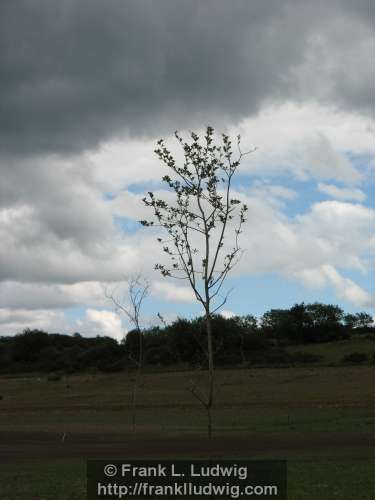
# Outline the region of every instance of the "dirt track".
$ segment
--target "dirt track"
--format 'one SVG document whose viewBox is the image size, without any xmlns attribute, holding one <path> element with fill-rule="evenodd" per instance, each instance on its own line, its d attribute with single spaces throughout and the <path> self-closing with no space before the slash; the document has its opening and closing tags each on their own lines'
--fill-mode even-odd
<svg viewBox="0 0 375 500">
<path fill-rule="evenodd" d="M 345 455 L 350 449 L 350 454 L 363 457 L 370 456 L 375 448 L 375 434 L 347 433 L 323 433 L 305 434 L 292 432 L 288 434 L 256 434 L 243 437 L 235 436 L 215 438 L 210 442 L 203 438 L 191 437 L 165 438 L 146 438 L 142 436 L 137 439 L 112 434 L 104 436 L 83 434 L 68 435 L 63 443 L 60 435 L 49 433 L 0 433 L 0 463 L 8 463 L 14 461 L 55 459 L 64 458 L 78 459 L 95 458 L 110 458 L 177 457 L 185 455 L 197 457 L 211 455 L 218 457 L 228 457 L 232 455 L 239 455 L 251 458 L 256 455 L 271 453 L 280 457 L 287 456 L 291 453 L 306 453 L 323 452 L 327 455 L 333 449 L 335 456 L 339 453 Z"/>
</svg>

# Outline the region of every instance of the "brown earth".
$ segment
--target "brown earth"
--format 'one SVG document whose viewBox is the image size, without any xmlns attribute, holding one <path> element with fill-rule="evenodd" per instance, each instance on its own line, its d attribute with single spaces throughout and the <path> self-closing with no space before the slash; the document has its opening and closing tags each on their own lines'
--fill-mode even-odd
<svg viewBox="0 0 375 500">
<path fill-rule="evenodd" d="M 8 433 L 0 433 L 0 463 L 6 463 L 18 461 L 41 460 L 67 458 L 71 459 L 102 458 L 149 458 L 193 456 L 197 458 L 211 455 L 218 457 L 240 456 L 250 458 L 270 453 L 275 458 L 287 457 L 291 454 L 304 452 L 314 455 L 314 451 L 335 456 L 348 454 L 363 458 L 373 455 L 375 447 L 375 434 L 363 433 L 318 433 L 260 434 L 246 435 L 246 437 L 234 436 L 217 437 L 210 442 L 204 437 L 174 437 L 163 438 L 139 436 L 139 438 L 113 434 L 102 435 L 76 434 L 67 436 L 62 443 L 62 436 L 54 433 Z"/>
</svg>

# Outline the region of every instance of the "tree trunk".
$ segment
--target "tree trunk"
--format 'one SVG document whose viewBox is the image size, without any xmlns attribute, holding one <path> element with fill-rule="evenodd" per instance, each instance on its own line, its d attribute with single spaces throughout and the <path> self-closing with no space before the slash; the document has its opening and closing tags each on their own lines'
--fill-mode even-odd
<svg viewBox="0 0 375 500">
<path fill-rule="evenodd" d="M 240 352 L 242 364 L 245 364 L 246 360 L 246 358 L 244 350 L 244 337 L 242 332 L 240 335 Z"/>
<path fill-rule="evenodd" d="M 137 374 L 133 384 L 132 393 L 131 403 L 132 411 L 132 431 L 134 435 L 136 432 L 136 402 L 137 388 L 138 382 L 137 377 L 138 379 L 138 374 Z"/>
<path fill-rule="evenodd" d="M 213 350 L 212 327 L 212 321 L 211 314 L 208 312 L 206 315 L 207 347 L 208 361 L 208 393 L 206 409 L 207 411 L 207 423 L 208 439 L 212 439 L 212 409 L 214 398 L 214 373 Z"/>
<path fill-rule="evenodd" d="M 140 328 L 141 327 L 138 327 L 139 343 L 139 355 L 138 366 L 140 370 L 142 370 L 143 364 L 143 334 Z"/>
<path fill-rule="evenodd" d="M 134 435 L 136 433 L 137 417 L 137 395 L 138 389 L 141 384 L 142 371 L 143 365 L 143 336 L 142 332 L 138 326 L 139 344 L 139 353 L 137 370 L 135 378 L 133 385 L 131 402 L 132 412 L 132 431 Z"/>
</svg>

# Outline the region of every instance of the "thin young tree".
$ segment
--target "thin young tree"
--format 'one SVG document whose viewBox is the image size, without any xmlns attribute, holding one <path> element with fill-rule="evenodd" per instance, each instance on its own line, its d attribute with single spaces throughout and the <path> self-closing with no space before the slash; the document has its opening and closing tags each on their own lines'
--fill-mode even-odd
<svg viewBox="0 0 375 500">
<path fill-rule="evenodd" d="M 156 155 L 169 168 L 170 175 L 165 175 L 162 179 L 167 188 L 164 199 L 158 197 L 151 191 L 142 201 L 153 210 L 154 219 L 140 221 L 141 225 L 162 228 L 167 234 L 166 238 L 157 238 L 168 258 L 162 263 L 158 263 L 154 266 L 163 276 L 187 280 L 198 302 L 203 306 L 207 341 L 208 382 L 207 391 L 200 391 L 196 386 L 192 386 L 192 392 L 206 410 L 208 438 L 212 438 L 212 411 L 214 400 L 214 354 L 212 324 L 212 317 L 227 301 L 228 293 L 223 293 L 223 285 L 229 273 L 240 257 L 239 237 L 246 218 L 247 206 L 233 196 L 233 179 L 243 157 L 251 151 L 241 152 L 240 136 L 236 137 L 235 149 L 228 135 L 222 133 L 219 141 L 215 140 L 214 128 L 208 126 L 203 137 L 193 132 L 187 143 L 177 131 L 174 135 L 182 149 L 181 162 L 177 161 L 162 139 L 157 142 Z"/>
<path fill-rule="evenodd" d="M 144 364 L 144 349 L 143 332 L 141 322 L 141 312 L 143 304 L 149 293 L 149 282 L 140 273 L 130 277 L 127 281 L 127 291 L 121 298 L 117 292 L 106 292 L 106 296 L 110 299 L 118 310 L 125 314 L 125 315 L 133 326 L 137 334 L 138 342 L 138 351 L 134 357 L 130 351 L 129 356 L 131 360 L 136 366 L 136 372 L 132 387 L 131 398 L 131 408 L 132 430 L 136 434 L 137 420 L 137 398 L 139 390 L 141 386 L 142 372 Z"/>
</svg>

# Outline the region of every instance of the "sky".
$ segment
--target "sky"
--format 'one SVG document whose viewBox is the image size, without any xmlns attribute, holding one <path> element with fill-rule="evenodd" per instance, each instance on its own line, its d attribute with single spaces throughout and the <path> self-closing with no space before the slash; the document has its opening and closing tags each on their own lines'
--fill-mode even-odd
<svg viewBox="0 0 375 500">
<path fill-rule="evenodd" d="M 243 159 L 233 189 L 250 208 L 241 238 L 242 258 L 227 283 L 232 290 L 222 314 L 261 314 L 270 308 L 289 307 L 298 301 L 336 303 L 346 311 L 366 311 L 375 316 L 375 3 L 370 0 L 293 1 L 265 0 L 186 0 L 59 0 L 1 0 L 0 11 L 0 335 L 12 335 L 28 327 L 57 332 L 112 336 L 119 341 L 130 326 L 106 297 L 108 290 L 122 291 L 128 278 L 139 272 L 150 281 L 150 295 L 144 303 L 143 325 L 157 324 L 157 312 L 169 322 L 179 316 L 195 316 L 202 312 L 184 283 L 159 276 L 153 269 L 161 254 L 154 232 L 141 227 L 137 221 L 150 215 L 140 199 L 151 189 L 163 194 L 160 178 L 168 172 L 154 153 L 156 141 L 162 137 L 174 151 L 176 129 L 185 136 L 213 125 L 217 134 L 241 135 L 243 147 L 257 150 Z"/>
</svg>

